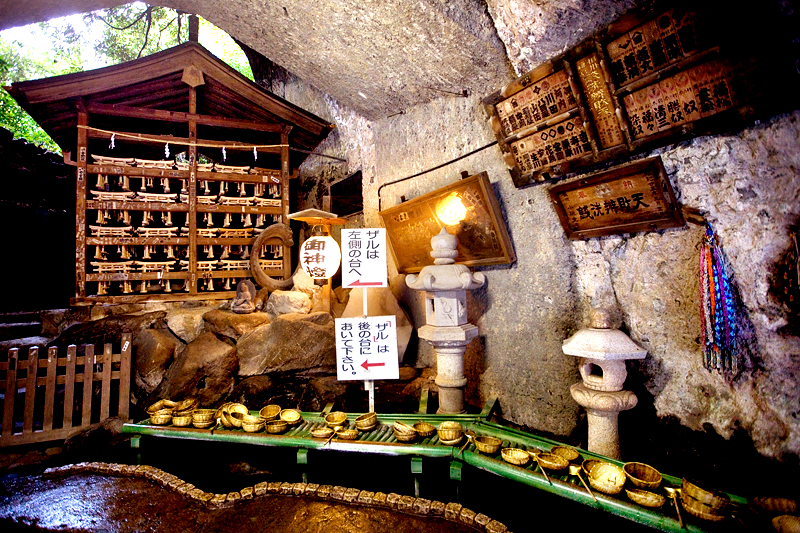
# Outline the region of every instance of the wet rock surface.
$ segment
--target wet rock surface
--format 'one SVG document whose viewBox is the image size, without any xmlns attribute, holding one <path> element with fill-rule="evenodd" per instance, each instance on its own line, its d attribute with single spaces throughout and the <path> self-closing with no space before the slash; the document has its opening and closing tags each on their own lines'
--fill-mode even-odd
<svg viewBox="0 0 800 533">
<path fill-rule="evenodd" d="M 271 493 L 259 495 L 257 489 L 242 489 L 239 498 L 233 498 L 230 507 L 216 509 L 210 508 L 144 479 L 81 474 L 59 479 L 47 479 L 36 476 L 7 479 L 0 487 L 0 526 L 4 531 L 47 530 L 70 531 L 160 532 L 187 531 L 286 532 L 358 531 L 363 533 L 391 531 L 398 533 L 433 531 L 449 533 L 475 531 L 472 527 L 435 516 L 415 516 L 396 512 L 390 509 L 351 505 L 339 501 L 287 496 Z M 313 485 L 283 483 L 292 488 L 292 494 L 301 485 L 304 491 Z M 358 494 L 365 493 L 356 489 L 347 489 Z"/>
</svg>

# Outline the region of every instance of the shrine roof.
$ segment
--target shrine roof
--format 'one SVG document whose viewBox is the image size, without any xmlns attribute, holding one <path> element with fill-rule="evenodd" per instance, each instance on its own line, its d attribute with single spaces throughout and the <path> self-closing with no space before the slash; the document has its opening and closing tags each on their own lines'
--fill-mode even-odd
<svg viewBox="0 0 800 533">
<path fill-rule="evenodd" d="M 36 80 L 15 83 L 6 88 L 19 104 L 31 115 L 65 152 L 74 151 L 77 144 L 78 117 L 79 109 L 85 109 L 89 114 L 91 127 L 117 132 L 131 131 L 167 136 L 187 137 L 185 120 L 189 115 L 190 86 L 197 87 L 196 117 L 200 117 L 198 137 L 204 139 L 236 140 L 246 143 L 276 144 L 281 131 L 289 131 L 289 146 L 310 152 L 327 136 L 334 126 L 317 116 L 265 90 L 230 67 L 197 43 L 187 42 L 167 50 L 128 62 L 93 70 Z M 291 154 L 291 166 L 296 168 L 308 155 L 294 149 Z M 165 151 L 162 145 L 153 148 L 153 153 Z M 231 164 L 240 164 L 231 153 Z"/>
</svg>

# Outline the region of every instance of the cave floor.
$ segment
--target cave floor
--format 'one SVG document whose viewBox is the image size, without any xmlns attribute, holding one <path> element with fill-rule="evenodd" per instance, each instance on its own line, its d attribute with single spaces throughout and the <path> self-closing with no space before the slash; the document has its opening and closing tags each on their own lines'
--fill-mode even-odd
<svg viewBox="0 0 800 533">
<path fill-rule="evenodd" d="M 267 531 L 279 533 L 310 532 L 379 532 L 410 533 L 428 531 L 460 533 L 475 530 L 468 526 L 435 517 L 422 517 L 398 513 L 391 510 L 349 505 L 344 503 L 274 495 L 239 502 L 232 508 L 212 509 L 196 503 L 146 480 L 82 474 L 50 480 L 39 476 L 6 476 L 0 488 L 0 522 L 4 531 L 56 531 L 173 532 L 177 531 L 246 533 Z"/>
</svg>

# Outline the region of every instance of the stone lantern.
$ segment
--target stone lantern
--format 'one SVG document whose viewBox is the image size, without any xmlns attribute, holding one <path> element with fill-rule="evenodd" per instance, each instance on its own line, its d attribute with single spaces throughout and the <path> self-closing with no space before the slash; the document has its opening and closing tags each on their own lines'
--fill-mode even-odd
<svg viewBox="0 0 800 533">
<path fill-rule="evenodd" d="M 439 388 L 439 413 L 460 413 L 464 411 L 464 391 L 467 381 L 464 375 L 464 353 L 467 345 L 478 333 L 478 328 L 474 325 L 467 323 L 466 290 L 480 288 L 485 282 L 485 277 L 482 273 L 472 274 L 466 266 L 453 263 L 457 253 L 457 238 L 443 229 L 431 239 L 432 250 L 431 255 L 434 259 L 434 265 L 424 267 L 418 275 L 407 275 L 406 282 L 411 289 L 425 291 L 426 305 L 426 325 L 419 329 L 418 336 L 432 345 L 437 356 L 437 376 L 435 381 Z"/>
<path fill-rule="evenodd" d="M 618 416 L 621 411 L 628 410 L 636 406 L 638 400 L 635 393 L 622 389 L 627 373 L 625 361 L 629 359 L 644 359 L 647 352 L 636 344 L 623 332 L 611 328 L 609 312 L 605 309 L 593 309 L 590 316 L 591 324 L 563 342 L 562 350 L 565 354 L 579 357 L 579 370 L 583 381 L 570 386 L 570 392 L 575 401 L 587 409 L 588 433 L 588 450 L 613 458 L 620 459 L 620 452 L 618 428 Z"/>
</svg>

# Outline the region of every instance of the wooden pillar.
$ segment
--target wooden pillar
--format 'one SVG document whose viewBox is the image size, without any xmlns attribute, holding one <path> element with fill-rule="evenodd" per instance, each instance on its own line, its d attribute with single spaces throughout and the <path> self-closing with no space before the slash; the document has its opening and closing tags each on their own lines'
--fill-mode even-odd
<svg viewBox="0 0 800 533">
<path fill-rule="evenodd" d="M 189 218 L 188 224 L 189 232 L 188 239 L 189 237 L 189 272 L 190 294 L 194 295 L 197 294 L 198 275 L 197 268 L 197 218 L 196 214 L 197 208 L 197 148 L 196 144 L 197 138 L 197 121 L 191 118 L 188 123 L 190 144 L 187 151 L 189 159 L 189 171 L 190 173 L 188 187 L 189 203 L 187 215 Z M 196 114 L 197 110 L 197 92 L 195 87 L 189 87 L 189 113 Z"/>
<path fill-rule="evenodd" d="M 88 127 L 88 114 L 82 101 L 77 101 L 76 106 L 78 110 L 77 153 L 78 157 L 77 161 L 76 200 L 76 246 L 75 297 L 86 297 L 86 219 L 87 185 L 88 134 L 86 127 Z"/>
<path fill-rule="evenodd" d="M 189 35 L 188 40 L 195 43 L 199 42 L 199 17 L 195 14 L 189 14 Z"/>
<path fill-rule="evenodd" d="M 288 217 L 289 211 L 289 181 L 290 177 L 289 158 L 289 133 L 293 127 L 287 125 L 281 133 L 281 188 L 282 210 L 281 222 L 288 225 L 289 221 Z M 284 247 L 282 273 L 283 279 L 288 279 L 291 275 L 291 250 Z"/>
</svg>

